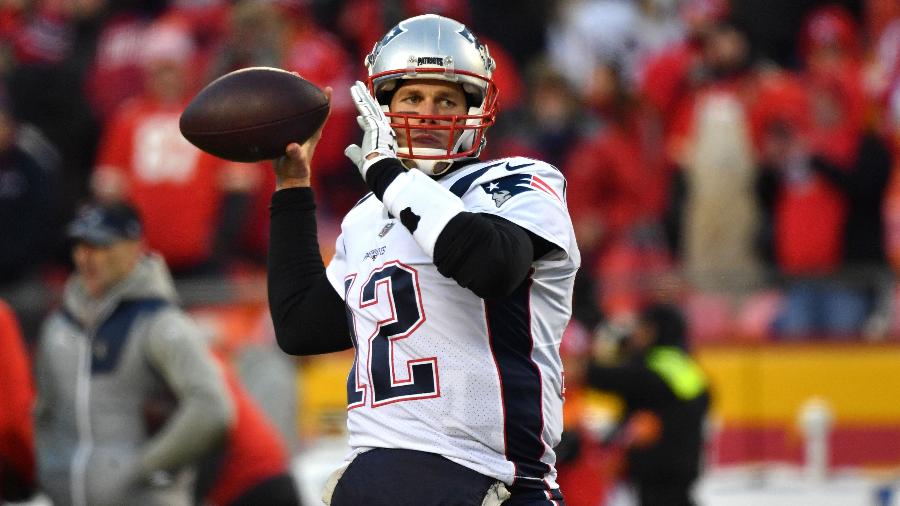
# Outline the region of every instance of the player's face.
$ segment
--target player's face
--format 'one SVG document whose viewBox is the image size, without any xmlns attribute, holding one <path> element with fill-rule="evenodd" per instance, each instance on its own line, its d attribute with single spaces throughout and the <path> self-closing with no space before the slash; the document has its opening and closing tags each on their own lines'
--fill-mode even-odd
<svg viewBox="0 0 900 506">
<path fill-rule="evenodd" d="M 85 242 L 80 242 L 75 245 L 73 252 L 73 260 L 76 271 L 80 276 L 84 286 L 89 295 L 96 298 L 105 294 L 108 290 L 127 276 L 135 266 L 140 255 L 140 245 L 139 241 L 122 240 L 106 246 L 93 245 Z"/>
<path fill-rule="evenodd" d="M 428 116 L 443 115 L 449 116 L 466 114 L 468 109 L 461 85 L 440 80 L 422 80 L 408 81 L 401 86 L 392 97 L 390 107 L 391 113 L 400 113 L 423 117 L 411 120 L 412 125 L 449 125 L 450 121 L 439 120 Z M 410 136 L 414 147 L 446 149 L 450 143 L 450 130 L 428 129 L 411 129 Z M 400 147 L 407 147 L 408 143 L 404 130 L 398 129 L 397 141 Z M 456 132 L 456 138 L 462 133 L 462 130 Z"/>
</svg>

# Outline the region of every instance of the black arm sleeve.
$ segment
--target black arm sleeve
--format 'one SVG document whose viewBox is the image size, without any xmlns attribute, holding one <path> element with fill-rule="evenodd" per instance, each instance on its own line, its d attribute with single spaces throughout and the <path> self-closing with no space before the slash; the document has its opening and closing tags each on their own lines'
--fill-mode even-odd
<svg viewBox="0 0 900 506">
<path fill-rule="evenodd" d="M 548 241 L 501 217 L 489 214 L 462 212 L 449 221 L 435 243 L 434 262 L 441 274 L 454 279 L 462 286 L 469 289 L 482 298 L 495 298 L 507 295 L 520 285 L 527 275 L 533 261 L 558 248 Z"/>
<path fill-rule="evenodd" d="M 293 188 L 276 191 L 273 195 L 270 210 L 271 217 L 268 264 L 268 288 L 269 304 L 277 341 L 282 350 L 292 355 L 310 355 L 343 350 L 352 347 L 344 302 L 325 277 L 325 268 L 319 251 L 313 194 L 311 188 Z"/>
<path fill-rule="evenodd" d="M 386 158 L 377 162 L 370 167 L 366 173 L 366 183 L 369 188 L 378 199 L 382 201 L 384 193 L 391 182 L 405 170 L 401 162 L 395 158 Z"/>
</svg>

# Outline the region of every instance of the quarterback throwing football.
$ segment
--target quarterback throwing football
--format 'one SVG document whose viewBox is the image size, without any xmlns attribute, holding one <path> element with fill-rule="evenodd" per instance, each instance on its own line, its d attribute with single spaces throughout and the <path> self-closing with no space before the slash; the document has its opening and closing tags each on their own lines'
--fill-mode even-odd
<svg viewBox="0 0 900 506">
<path fill-rule="evenodd" d="M 580 259 L 566 205 L 566 183 L 560 171 L 541 161 L 519 157 L 486 161 L 477 159 L 497 112 L 497 90 L 491 78 L 495 63 L 487 49 L 462 23 L 435 15 L 422 15 L 400 22 L 377 43 L 366 60 L 369 79 L 350 88 L 359 113 L 362 141 L 345 149 L 371 190 L 343 219 L 334 257 L 326 268 L 319 253 L 309 164 L 319 135 L 300 145 L 293 142 L 276 164 L 277 183 L 272 203 L 269 275 L 270 305 L 279 344 L 288 354 L 307 355 L 355 348 L 355 360 L 346 380 L 350 453 L 344 465 L 332 475 L 322 498 L 331 505 L 461 504 L 562 505 L 563 499 L 556 481 L 554 448 L 562 431 L 563 373 L 559 353 L 560 338 L 570 317 L 573 281 Z"/>
</svg>

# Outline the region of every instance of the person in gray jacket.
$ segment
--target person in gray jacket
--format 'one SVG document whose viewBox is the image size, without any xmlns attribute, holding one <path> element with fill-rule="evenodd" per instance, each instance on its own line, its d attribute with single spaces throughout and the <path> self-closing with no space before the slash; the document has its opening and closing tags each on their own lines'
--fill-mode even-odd
<svg viewBox="0 0 900 506">
<path fill-rule="evenodd" d="M 69 226 L 68 234 L 74 241 L 73 258 L 75 271 L 65 286 L 62 305 L 46 320 L 34 359 L 38 397 L 35 418 L 38 476 L 39 485 L 55 506 L 154 505 L 190 505 L 191 465 L 222 440 L 235 414 L 223 379 L 212 358 L 200 329 L 177 306 L 176 292 L 167 267 L 159 256 L 145 251 L 142 242 L 142 226 L 137 213 L 132 206 L 120 203 L 111 205 L 89 204 Z M 172 409 L 159 416 L 156 407 L 168 397 Z"/>
</svg>

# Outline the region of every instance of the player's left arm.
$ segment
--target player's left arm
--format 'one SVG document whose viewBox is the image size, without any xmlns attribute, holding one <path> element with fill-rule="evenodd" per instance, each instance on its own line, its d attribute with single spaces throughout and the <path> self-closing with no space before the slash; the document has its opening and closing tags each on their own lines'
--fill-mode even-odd
<svg viewBox="0 0 900 506">
<path fill-rule="evenodd" d="M 437 238 L 435 245 L 434 262 L 440 273 L 455 280 L 462 286 L 468 288 L 481 298 L 493 298 L 507 295 L 517 288 L 527 276 L 533 262 L 558 249 L 558 246 L 506 219 L 492 214 L 461 212 L 450 220 Z"/>
<path fill-rule="evenodd" d="M 465 212 L 461 199 L 420 171 L 406 171 L 397 158 L 386 157 L 369 167 L 366 173 L 366 183 L 373 192 L 412 234 L 415 240 L 433 260 L 440 273 L 455 280 L 462 286 L 469 289 L 481 298 L 494 298 L 508 295 L 525 280 L 533 262 L 559 247 L 540 236 L 500 216 L 486 213 Z"/>
</svg>

